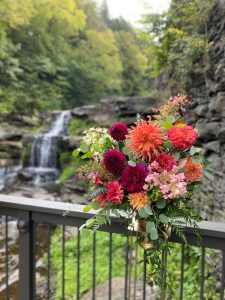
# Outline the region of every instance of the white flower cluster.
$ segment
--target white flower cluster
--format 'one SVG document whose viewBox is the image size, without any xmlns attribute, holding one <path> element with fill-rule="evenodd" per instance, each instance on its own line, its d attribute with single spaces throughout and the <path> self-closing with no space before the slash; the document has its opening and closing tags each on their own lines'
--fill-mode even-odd
<svg viewBox="0 0 225 300">
<path fill-rule="evenodd" d="M 96 128 L 92 127 L 84 132 L 85 136 L 84 136 L 83 140 L 90 148 L 90 150 L 98 153 L 102 151 L 106 140 L 108 137 L 113 143 L 113 140 L 109 134 L 108 133 L 108 129 L 104 128 L 99 128 L 101 127 Z"/>
</svg>

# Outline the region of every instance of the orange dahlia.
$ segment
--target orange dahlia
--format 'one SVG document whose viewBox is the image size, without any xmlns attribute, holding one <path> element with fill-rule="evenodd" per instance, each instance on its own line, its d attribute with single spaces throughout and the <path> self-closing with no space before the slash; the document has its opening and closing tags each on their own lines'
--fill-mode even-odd
<svg viewBox="0 0 225 300">
<path fill-rule="evenodd" d="M 184 167 L 185 173 L 185 175 L 187 182 L 196 182 L 201 180 L 203 168 L 203 165 L 199 163 L 195 164 L 195 162 L 194 164 L 191 158 L 188 158 L 188 159 Z"/>
<path fill-rule="evenodd" d="M 142 120 L 140 123 L 136 123 L 135 126 L 131 127 L 131 130 L 128 136 L 128 146 L 131 151 L 131 152 L 135 153 L 136 157 L 136 158 L 141 157 L 144 159 L 150 158 L 152 154 L 158 154 L 159 152 L 162 148 L 162 144 L 164 140 L 164 134 L 162 133 L 162 129 L 150 120 L 146 121 Z"/>
<path fill-rule="evenodd" d="M 128 199 L 128 200 L 130 204 L 134 209 L 138 210 L 146 206 L 149 202 L 149 200 L 145 192 L 141 192 L 137 193 L 129 194 Z"/>
</svg>

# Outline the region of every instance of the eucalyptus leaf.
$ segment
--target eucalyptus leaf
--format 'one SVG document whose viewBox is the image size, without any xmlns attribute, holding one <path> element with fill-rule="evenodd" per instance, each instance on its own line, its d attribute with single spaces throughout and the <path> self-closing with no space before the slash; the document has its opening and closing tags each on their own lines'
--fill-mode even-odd
<svg viewBox="0 0 225 300">
<path fill-rule="evenodd" d="M 172 148 L 173 146 L 172 142 L 168 140 L 169 141 L 165 141 L 163 144 L 163 147 L 166 148 Z"/>
<path fill-rule="evenodd" d="M 192 146 L 190 150 L 190 154 L 193 155 L 200 152 L 201 150 L 201 148 L 196 147 Z"/>
<path fill-rule="evenodd" d="M 153 215 L 152 209 L 150 205 L 151 204 L 147 204 L 144 208 L 145 212 L 149 215 Z"/>
<path fill-rule="evenodd" d="M 141 208 L 138 213 L 141 218 L 148 218 L 148 214 L 146 212 L 144 208 Z"/>
<path fill-rule="evenodd" d="M 174 116 L 173 115 L 169 115 L 166 120 L 166 122 L 170 123 L 174 123 L 176 120 Z"/>
<path fill-rule="evenodd" d="M 92 206 L 88 205 L 89 206 L 85 206 L 83 209 L 83 212 L 87 213 L 88 212 L 91 210 L 92 210 Z"/>
<path fill-rule="evenodd" d="M 95 210 L 96 210 L 100 209 L 100 205 L 101 206 L 99 201 L 95 200 L 91 203 L 92 208 Z"/>
<path fill-rule="evenodd" d="M 75 149 L 72 153 L 73 158 L 74 157 L 77 157 L 79 155 L 80 151 L 77 149 Z"/>
<path fill-rule="evenodd" d="M 200 156 L 194 156 L 196 157 L 192 157 L 192 161 L 194 164 L 198 164 L 202 162 L 202 157 Z"/>
<path fill-rule="evenodd" d="M 172 155 L 177 162 L 180 158 L 180 154 L 179 153 L 175 153 Z"/>
<path fill-rule="evenodd" d="M 169 220 L 169 219 L 165 214 L 161 214 L 160 213 L 159 218 L 162 223 L 168 224 Z"/>
<path fill-rule="evenodd" d="M 90 151 L 85 154 L 81 156 L 81 160 L 82 159 L 90 158 L 94 156 L 94 152 L 92 151 Z"/>
<path fill-rule="evenodd" d="M 133 166 L 131 167 L 136 167 L 136 162 L 132 161 L 128 161 L 128 165 Z"/>
<path fill-rule="evenodd" d="M 166 203 L 165 199 L 162 198 L 160 199 L 156 202 L 156 207 L 160 209 L 161 209 L 165 208 L 166 204 Z"/>
<path fill-rule="evenodd" d="M 84 142 L 83 141 L 80 145 L 81 152 L 86 153 L 87 153 L 89 149 L 88 145 Z"/>
<path fill-rule="evenodd" d="M 179 168 L 182 169 L 185 165 L 187 163 L 187 159 L 183 159 L 181 163 L 179 164 Z"/>
<path fill-rule="evenodd" d="M 164 122 L 162 125 L 162 127 L 164 127 L 166 129 L 170 129 L 172 127 L 172 123 L 168 122 Z"/>
<path fill-rule="evenodd" d="M 89 219 L 86 221 L 86 227 L 88 228 L 92 228 L 95 223 L 95 219 L 91 219 L 93 218 Z"/>
<path fill-rule="evenodd" d="M 155 223 L 153 222 L 148 222 L 146 226 L 146 232 L 149 233 L 151 232 L 152 228 L 155 228 Z"/>
<path fill-rule="evenodd" d="M 151 240 L 157 240 L 158 238 L 158 233 L 156 228 L 152 228 L 150 234 Z"/>
</svg>

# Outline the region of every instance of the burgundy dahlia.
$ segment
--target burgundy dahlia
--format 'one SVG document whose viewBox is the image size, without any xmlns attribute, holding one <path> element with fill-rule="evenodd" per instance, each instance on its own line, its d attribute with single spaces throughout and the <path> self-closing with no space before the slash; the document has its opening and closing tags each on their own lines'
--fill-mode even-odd
<svg viewBox="0 0 225 300">
<path fill-rule="evenodd" d="M 123 153 L 122 153 L 117 150 L 115 150 L 111 149 L 113 150 L 108 150 L 104 155 L 103 162 L 106 169 L 108 171 L 113 174 L 114 174 L 122 169 L 125 163 L 126 159 Z"/>
<path fill-rule="evenodd" d="M 159 166 L 161 169 L 169 171 L 172 170 L 173 166 L 176 165 L 177 165 L 176 160 L 171 156 L 166 153 L 161 153 L 157 155 L 153 155 L 151 159 L 151 164 L 154 160 L 155 161 L 159 164 Z"/>
<path fill-rule="evenodd" d="M 110 129 L 110 134 L 113 139 L 117 141 L 121 141 L 125 140 L 126 136 L 127 134 L 128 136 L 128 129 L 126 125 L 127 124 L 121 123 L 117 123 L 113 125 Z"/>
<path fill-rule="evenodd" d="M 123 170 L 121 178 L 121 182 L 122 186 L 129 192 L 132 193 L 137 193 L 143 191 L 143 187 L 145 183 L 145 179 L 147 176 L 148 172 L 146 167 L 140 164 L 139 164 L 134 167 L 130 166 L 128 166 Z"/>
</svg>

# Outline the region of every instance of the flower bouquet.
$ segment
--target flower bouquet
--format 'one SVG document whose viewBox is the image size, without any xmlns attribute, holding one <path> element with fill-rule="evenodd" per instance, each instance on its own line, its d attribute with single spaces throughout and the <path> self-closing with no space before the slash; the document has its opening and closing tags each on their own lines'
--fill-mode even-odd
<svg viewBox="0 0 225 300">
<path fill-rule="evenodd" d="M 203 163 L 200 154 L 201 149 L 194 146 L 198 136 L 197 131 L 185 123 L 183 116 L 185 109 L 191 101 L 190 97 L 178 95 L 158 109 L 153 109 L 147 120 L 138 117 L 134 125 L 129 128 L 123 123 L 114 124 L 109 130 L 102 128 L 92 128 L 86 131 L 79 148 L 73 151 L 73 156 L 81 158 L 82 164 L 77 171 L 79 177 L 91 183 L 88 195 L 90 204 L 84 208 L 85 213 L 92 209 L 97 210 L 96 216 L 86 222 L 86 227 L 96 229 L 100 226 L 110 222 L 111 215 L 128 220 L 128 228 L 137 232 L 137 241 L 147 252 L 147 260 L 153 264 L 155 269 L 162 271 L 161 253 L 168 253 L 168 240 L 171 232 L 174 232 L 185 240 L 184 227 L 187 223 L 195 227 L 198 217 L 194 213 L 190 202 L 194 189 L 201 181 L 203 169 Z"/>
</svg>

